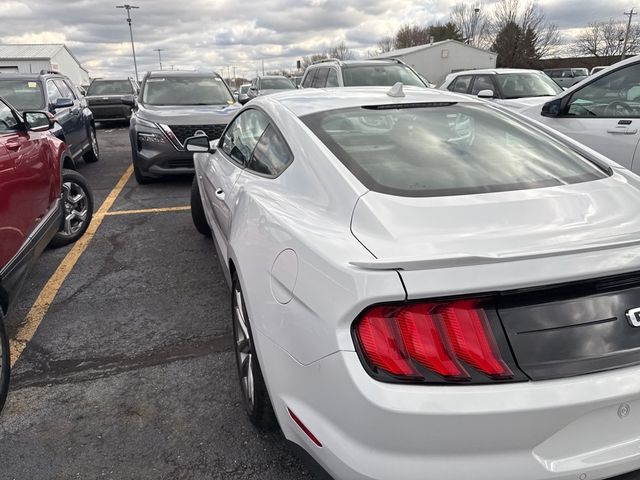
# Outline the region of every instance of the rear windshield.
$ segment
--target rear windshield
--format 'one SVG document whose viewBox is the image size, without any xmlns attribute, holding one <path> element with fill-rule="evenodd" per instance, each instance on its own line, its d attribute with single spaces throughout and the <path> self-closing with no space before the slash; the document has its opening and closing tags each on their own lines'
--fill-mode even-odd
<svg viewBox="0 0 640 480">
<path fill-rule="evenodd" d="M 219 105 L 236 103 L 233 96 L 221 78 L 216 77 L 152 77 L 147 79 L 144 85 L 142 97 L 145 104 L 159 106 L 183 106 L 206 105 Z"/>
<path fill-rule="evenodd" d="M 16 80 L 0 80 L 0 97 L 2 97 L 15 108 L 20 111 L 31 110 L 39 110 L 44 108 L 44 97 L 41 83 L 38 81 Z"/>
<path fill-rule="evenodd" d="M 405 85 L 412 86 L 426 87 L 416 73 L 403 64 L 393 64 L 391 65 L 364 65 L 348 66 L 343 68 L 343 74 L 344 86 L 393 86 L 396 82 L 401 82 Z"/>
<path fill-rule="evenodd" d="M 120 95 L 133 94 L 134 90 L 130 81 L 126 80 L 97 80 L 92 82 L 87 93 L 89 95 Z"/>
<path fill-rule="evenodd" d="M 528 97 L 554 96 L 564 91 L 561 87 L 545 74 L 528 72 L 524 73 L 517 73 L 496 75 L 495 77 L 503 93 L 503 98 L 509 99 Z"/>
<path fill-rule="evenodd" d="M 439 103 L 414 105 L 352 108 L 322 112 L 302 117 L 303 121 L 348 169 L 368 188 L 375 191 L 402 196 L 445 196 L 540 188 L 595 180 L 608 176 L 603 170 L 560 142 L 545 134 L 487 106 L 464 103 L 459 104 Z"/>
<path fill-rule="evenodd" d="M 279 90 L 294 89 L 295 87 L 293 83 L 289 79 L 285 78 L 260 78 L 260 89 L 263 90 L 271 90 L 269 89 Z"/>
</svg>

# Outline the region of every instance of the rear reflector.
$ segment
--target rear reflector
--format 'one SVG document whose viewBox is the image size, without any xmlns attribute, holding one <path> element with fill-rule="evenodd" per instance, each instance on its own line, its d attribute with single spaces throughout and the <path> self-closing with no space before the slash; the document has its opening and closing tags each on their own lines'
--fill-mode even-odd
<svg viewBox="0 0 640 480">
<path fill-rule="evenodd" d="M 319 441 L 313 434 L 290 409 L 287 409 L 289 414 L 292 419 L 299 427 L 311 440 L 315 445 L 321 448 L 322 448 L 322 444 Z"/>
<path fill-rule="evenodd" d="M 382 372 L 404 381 L 432 381 L 440 378 L 448 382 L 470 382 L 474 377 L 466 367 L 470 367 L 494 380 L 507 380 L 513 378 L 513 373 L 502 358 L 498 347 L 489 325 L 485 311 L 477 299 L 446 302 L 417 303 L 374 307 L 364 313 L 355 325 L 355 335 L 364 359 L 374 373 Z"/>
</svg>

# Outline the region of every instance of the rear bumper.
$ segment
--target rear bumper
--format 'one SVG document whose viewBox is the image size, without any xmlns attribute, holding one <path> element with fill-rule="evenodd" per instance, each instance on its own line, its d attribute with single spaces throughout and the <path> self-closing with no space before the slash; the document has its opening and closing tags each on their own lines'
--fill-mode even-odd
<svg viewBox="0 0 640 480">
<path fill-rule="evenodd" d="M 355 352 L 338 352 L 308 366 L 301 365 L 264 335 L 258 334 L 257 346 L 275 409 L 286 437 L 302 446 L 336 479 L 389 480 L 461 479 L 496 480 L 588 479 L 593 480 L 606 479 L 640 468 L 640 368 L 635 367 L 568 379 L 485 386 L 426 386 L 392 385 L 375 381 L 366 374 Z M 318 449 L 289 417 L 289 407 L 324 446 Z"/>
<path fill-rule="evenodd" d="M 131 116 L 131 107 L 123 104 L 108 104 L 104 105 L 90 105 L 89 107 L 93 115 L 95 121 L 111 121 L 128 120 Z"/>
</svg>

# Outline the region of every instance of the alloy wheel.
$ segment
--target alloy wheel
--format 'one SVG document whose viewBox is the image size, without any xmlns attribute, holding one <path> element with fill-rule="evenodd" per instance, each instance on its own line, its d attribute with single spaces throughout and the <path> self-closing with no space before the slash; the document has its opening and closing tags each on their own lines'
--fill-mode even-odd
<svg viewBox="0 0 640 480">
<path fill-rule="evenodd" d="M 63 182 L 62 188 L 65 214 L 64 226 L 62 232 L 66 236 L 72 236 L 82 229 L 88 218 L 88 201 L 87 194 L 80 185 L 72 181 Z"/>
<path fill-rule="evenodd" d="M 254 407 L 255 391 L 253 372 L 253 364 L 254 358 L 253 345 L 250 332 L 245 314 L 242 293 L 238 288 L 234 288 L 233 315 L 235 325 L 234 332 L 235 348 L 243 396 L 248 410 L 252 411 Z"/>
<path fill-rule="evenodd" d="M 90 136 L 91 146 L 93 153 L 97 158 L 99 154 L 99 148 L 96 133 L 94 128 L 90 128 Z"/>
</svg>

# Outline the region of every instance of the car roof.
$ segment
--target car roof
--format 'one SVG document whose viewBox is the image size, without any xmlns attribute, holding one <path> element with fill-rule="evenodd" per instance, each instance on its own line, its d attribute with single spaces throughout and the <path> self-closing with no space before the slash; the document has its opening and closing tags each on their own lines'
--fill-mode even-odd
<svg viewBox="0 0 640 480">
<path fill-rule="evenodd" d="M 452 73 L 451 76 L 469 75 L 480 74 L 495 74 L 499 75 L 502 74 L 525 73 L 541 73 L 541 70 L 529 69 L 505 68 L 495 68 L 493 69 L 481 69 L 460 71 Z"/>
<path fill-rule="evenodd" d="M 286 76 L 282 75 L 258 75 L 257 79 L 258 78 L 287 78 Z"/>
<path fill-rule="evenodd" d="M 0 75 L 0 80 L 6 79 L 17 80 L 38 80 L 42 78 L 55 77 L 59 77 L 61 78 L 66 77 L 62 74 L 54 73 L 39 74 L 41 73 L 4 73 Z"/>
<path fill-rule="evenodd" d="M 164 70 L 160 71 L 152 71 L 148 72 L 148 78 L 167 77 L 198 77 L 219 76 L 218 72 L 208 71 L 197 71 L 187 70 L 183 71 L 179 70 Z"/>
<path fill-rule="evenodd" d="M 320 89 L 322 88 L 288 90 L 275 94 L 256 98 L 250 103 L 255 104 L 276 102 L 285 107 L 298 117 L 315 113 L 343 108 L 351 108 L 366 105 L 382 105 L 416 103 L 459 102 L 483 104 L 482 101 L 463 95 L 441 90 L 403 86 L 405 97 L 392 97 L 387 94 L 391 87 L 353 87 Z"/>
<path fill-rule="evenodd" d="M 343 67 L 356 66 L 381 65 L 398 65 L 403 63 L 395 59 L 392 58 L 388 59 L 373 59 L 351 60 L 328 59 L 315 62 L 307 68 L 314 67 L 323 66 L 327 66 L 333 64 L 337 64 Z"/>
</svg>

